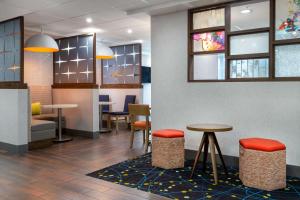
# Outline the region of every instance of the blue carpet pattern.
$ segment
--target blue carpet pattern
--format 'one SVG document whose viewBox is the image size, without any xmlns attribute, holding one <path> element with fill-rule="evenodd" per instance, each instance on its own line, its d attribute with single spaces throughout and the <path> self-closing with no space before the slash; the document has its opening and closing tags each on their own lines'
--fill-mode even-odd
<svg viewBox="0 0 300 200">
<path fill-rule="evenodd" d="M 235 200 L 239 199 L 246 200 L 276 200 L 300 200 L 300 179 L 291 177 L 287 177 L 287 188 L 270 192 L 244 187 L 239 179 L 238 170 L 234 168 L 229 168 L 227 177 L 225 174 L 222 167 L 218 165 L 219 182 L 218 186 L 214 184 L 213 176 L 211 166 L 208 166 L 206 172 L 202 172 L 202 167 L 200 163 L 192 180 L 190 178 L 191 170 L 193 161 L 187 161 L 184 169 L 165 170 L 151 166 L 151 154 L 146 154 L 135 159 L 129 160 L 89 174 L 87 175 L 89 176 L 129 187 L 156 194 L 173 199 L 185 199 L 202 200 L 206 199 L 229 200 Z"/>
</svg>

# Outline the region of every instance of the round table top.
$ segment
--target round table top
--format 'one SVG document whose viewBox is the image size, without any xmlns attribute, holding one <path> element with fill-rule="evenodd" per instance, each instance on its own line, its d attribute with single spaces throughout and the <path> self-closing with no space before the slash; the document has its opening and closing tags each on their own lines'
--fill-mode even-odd
<svg viewBox="0 0 300 200">
<path fill-rule="evenodd" d="M 52 105 L 43 105 L 44 108 L 59 109 L 75 108 L 79 107 L 78 106 L 77 104 L 54 104 Z"/>
<path fill-rule="evenodd" d="M 193 131 L 210 132 L 223 132 L 230 131 L 234 128 L 232 126 L 223 124 L 211 124 L 208 123 L 204 124 L 192 124 L 187 126 L 187 129 Z"/>
<path fill-rule="evenodd" d="M 101 101 L 100 100 L 99 105 L 111 105 L 116 103 L 113 102 Z"/>
</svg>

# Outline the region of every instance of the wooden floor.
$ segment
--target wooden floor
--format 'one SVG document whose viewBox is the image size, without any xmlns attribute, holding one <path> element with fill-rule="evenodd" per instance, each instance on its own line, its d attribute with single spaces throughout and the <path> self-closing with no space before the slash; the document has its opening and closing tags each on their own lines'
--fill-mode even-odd
<svg viewBox="0 0 300 200">
<path fill-rule="evenodd" d="M 103 134 L 97 139 L 75 138 L 70 142 L 62 144 L 56 144 L 49 148 L 32 151 L 23 156 L 13 156 L 0 153 L 0 199 L 3 200 L 92 200 L 98 199 L 109 200 L 166 199 L 165 198 L 149 193 L 104 181 L 86 176 L 86 174 L 137 156 L 143 154 L 142 141 L 141 134 L 137 134 L 133 150 L 129 150 L 129 132 L 121 131 L 117 134 L 113 133 Z"/>
</svg>

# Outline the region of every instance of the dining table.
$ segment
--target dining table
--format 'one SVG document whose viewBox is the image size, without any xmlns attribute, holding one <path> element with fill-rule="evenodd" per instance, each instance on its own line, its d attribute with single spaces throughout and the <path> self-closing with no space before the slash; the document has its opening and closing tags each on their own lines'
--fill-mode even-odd
<svg viewBox="0 0 300 200">
<path fill-rule="evenodd" d="M 115 104 L 114 102 L 106 101 L 99 101 L 99 125 L 100 129 L 99 131 L 100 133 L 104 133 L 111 132 L 112 130 L 108 128 L 104 128 L 103 125 L 102 119 L 103 115 L 103 106 L 106 105 L 110 105 L 108 106 Z"/>
<path fill-rule="evenodd" d="M 57 109 L 58 119 L 58 137 L 53 141 L 56 142 L 65 142 L 70 141 L 74 138 L 67 136 L 63 136 L 62 133 L 62 110 L 64 109 L 68 109 L 77 108 L 78 106 L 78 104 L 53 104 L 51 105 L 43 105 L 43 108 L 50 109 Z"/>
<path fill-rule="evenodd" d="M 219 133 L 233 130 L 233 127 L 229 125 L 223 124 L 205 123 L 199 124 L 192 124 L 187 126 L 187 129 L 191 131 L 198 132 L 203 132 L 203 136 L 200 143 L 199 149 L 196 155 L 191 174 L 191 178 L 192 178 L 196 168 L 199 159 L 203 148 L 204 148 L 203 161 L 203 171 L 207 170 L 206 169 L 206 163 L 208 155 L 208 149 L 210 146 L 210 151 L 211 159 L 213 170 L 214 180 L 215 184 L 218 184 L 218 180 L 217 167 L 215 149 L 216 148 L 221 161 L 224 168 L 225 173 L 228 174 L 227 170 L 222 154 L 217 138 L 215 134 L 217 132 Z"/>
</svg>

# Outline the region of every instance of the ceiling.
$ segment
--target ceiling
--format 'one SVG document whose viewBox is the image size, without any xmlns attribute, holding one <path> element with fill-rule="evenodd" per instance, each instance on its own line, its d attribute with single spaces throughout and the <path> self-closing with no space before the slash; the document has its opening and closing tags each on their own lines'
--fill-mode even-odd
<svg viewBox="0 0 300 200">
<path fill-rule="evenodd" d="M 81 34 L 85 33 L 85 29 L 92 27 L 100 30 L 97 34 L 97 38 L 102 40 L 110 44 L 117 44 L 134 42 L 139 41 L 143 41 L 145 48 L 150 51 L 150 15 L 154 15 L 177 11 L 193 7 L 200 6 L 222 2 L 227 0 L 0 0 L 0 21 L 20 16 L 25 16 L 25 29 L 27 36 L 40 31 L 42 26 L 43 31 L 57 38 Z M 85 21 L 89 16 L 93 21 L 90 25 Z M 131 34 L 126 33 L 128 29 L 133 29 Z"/>
</svg>

